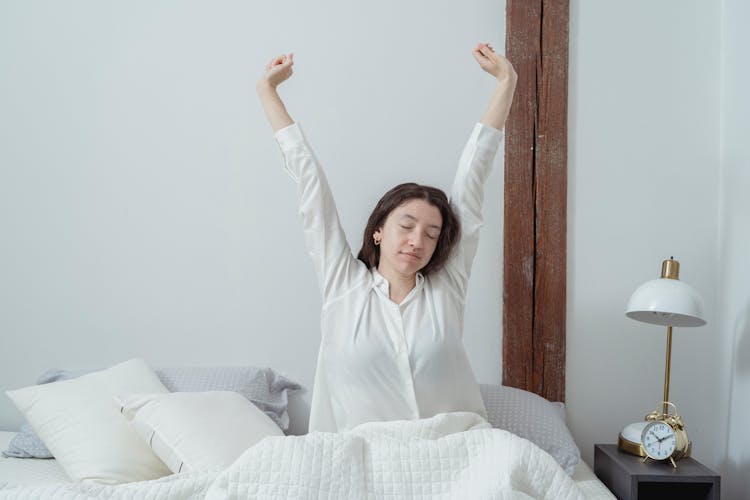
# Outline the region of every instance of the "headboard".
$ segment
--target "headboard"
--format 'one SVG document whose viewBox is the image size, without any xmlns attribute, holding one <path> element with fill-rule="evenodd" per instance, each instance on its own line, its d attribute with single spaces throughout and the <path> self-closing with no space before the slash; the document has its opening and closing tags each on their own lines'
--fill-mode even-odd
<svg viewBox="0 0 750 500">
<path fill-rule="evenodd" d="M 519 75 L 513 106 L 506 124 L 504 202 L 503 325 L 503 384 L 531 391 L 553 401 L 564 401 L 565 391 L 566 233 L 567 169 L 567 92 L 569 0 L 506 0 L 506 55 Z"/>
</svg>

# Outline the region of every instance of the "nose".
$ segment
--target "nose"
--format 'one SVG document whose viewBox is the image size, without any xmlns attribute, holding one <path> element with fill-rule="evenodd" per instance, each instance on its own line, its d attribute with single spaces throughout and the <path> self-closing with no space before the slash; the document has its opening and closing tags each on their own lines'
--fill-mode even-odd
<svg viewBox="0 0 750 500">
<path fill-rule="evenodd" d="M 410 235 L 409 243 L 412 247 L 417 248 L 422 248 L 423 242 L 423 237 L 420 232 L 416 231 Z"/>
</svg>

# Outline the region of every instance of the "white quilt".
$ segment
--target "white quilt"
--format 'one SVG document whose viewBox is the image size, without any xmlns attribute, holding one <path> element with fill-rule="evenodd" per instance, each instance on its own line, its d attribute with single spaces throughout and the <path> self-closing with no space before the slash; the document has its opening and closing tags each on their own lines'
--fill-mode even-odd
<svg viewBox="0 0 750 500">
<path fill-rule="evenodd" d="M 131 499 L 171 500 L 176 499 L 348 499 L 478 499 L 583 499 L 577 486 L 552 457 L 528 441 L 506 431 L 491 428 L 481 417 L 472 413 L 449 413 L 422 420 L 372 423 L 362 425 L 347 433 L 313 433 L 303 436 L 268 437 L 249 449 L 224 471 L 177 474 L 156 480 L 114 486 L 82 483 L 26 487 L 9 484 L 0 485 L 0 498 Z"/>
</svg>

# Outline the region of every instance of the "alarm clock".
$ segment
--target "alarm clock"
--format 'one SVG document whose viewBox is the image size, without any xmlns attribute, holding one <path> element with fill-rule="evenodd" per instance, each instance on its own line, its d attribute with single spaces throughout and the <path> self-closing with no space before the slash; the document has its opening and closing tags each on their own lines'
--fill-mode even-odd
<svg viewBox="0 0 750 500">
<path fill-rule="evenodd" d="M 676 469 L 675 461 L 689 456 L 691 451 L 691 444 L 688 438 L 682 418 L 676 414 L 676 406 L 670 402 L 661 402 L 664 408 L 672 407 L 675 413 L 662 413 L 659 408 L 645 416 L 645 421 L 627 425 L 620 434 L 618 440 L 618 446 L 621 450 L 644 458 L 644 462 L 649 459 L 657 461 L 664 461 L 669 460 Z"/>
<path fill-rule="evenodd" d="M 676 449 L 676 437 L 674 429 L 668 424 L 661 420 L 649 422 L 643 429 L 641 439 L 641 444 L 647 457 L 656 460 L 664 460 L 671 459 L 674 466 L 673 455 Z"/>
</svg>

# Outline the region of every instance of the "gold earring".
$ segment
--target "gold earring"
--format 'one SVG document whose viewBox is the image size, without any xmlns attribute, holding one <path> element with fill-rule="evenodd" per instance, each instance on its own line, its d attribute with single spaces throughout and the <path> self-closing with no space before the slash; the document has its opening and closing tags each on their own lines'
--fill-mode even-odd
<svg viewBox="0 0 750 500">
<path fill-rule="evenodd" d="M 381 241 L 380 238 L 373 236 L 374 244 L 376 246 L 378 246 L 379 245 Z"/>
</svg>

